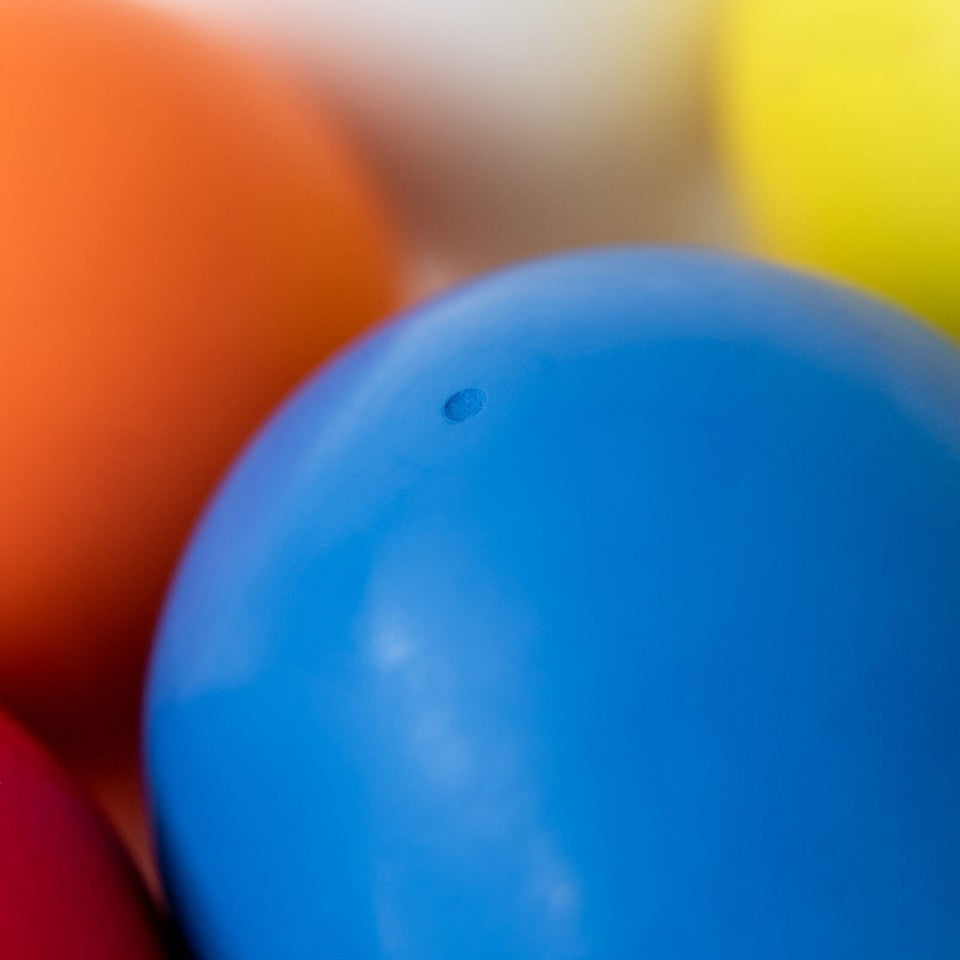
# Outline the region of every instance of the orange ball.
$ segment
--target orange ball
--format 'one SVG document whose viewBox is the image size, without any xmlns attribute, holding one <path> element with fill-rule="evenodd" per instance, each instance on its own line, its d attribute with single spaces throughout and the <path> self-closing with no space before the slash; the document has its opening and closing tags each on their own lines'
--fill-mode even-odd
<svg viewBox="0 0 960 960">
<path fill-rule="evenodd" d="M 161 15 L 109 0 L 2 0 L 0 18 L 0 437 L 0 698 L 68 750 L 100 730 L 133 724 L 142 664 L 157 606 L 178 549 L 204 496 L 248 432 L 293 383 L 340 344 L 394 305 L 397 290 L 395 254 L 384 210 L 363 170 L 336 130 L 267 66 Z"/>
</svg>

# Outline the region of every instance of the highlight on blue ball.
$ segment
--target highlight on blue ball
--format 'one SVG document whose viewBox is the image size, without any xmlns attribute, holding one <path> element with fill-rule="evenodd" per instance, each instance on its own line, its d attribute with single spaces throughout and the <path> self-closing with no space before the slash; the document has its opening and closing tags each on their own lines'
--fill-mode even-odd
<svg viewBox="0 0 960 960">
<path fill-rule="evenodd" d="M 346 960 L 774 960 L 954 960 L 960 953 L 960 360 L 954 347 L 894 308 L 842 287 L 747 260 L 691 252 L 621 249 L 564 255 L 500 272 L 388 323 L 311 380 L 265 427 L 216 495 L 184 559 L 160 625 L 148 686 L 147 752 L 158 843 L 170 896 L 201 960 L 328 957 Z"/>
</svg>

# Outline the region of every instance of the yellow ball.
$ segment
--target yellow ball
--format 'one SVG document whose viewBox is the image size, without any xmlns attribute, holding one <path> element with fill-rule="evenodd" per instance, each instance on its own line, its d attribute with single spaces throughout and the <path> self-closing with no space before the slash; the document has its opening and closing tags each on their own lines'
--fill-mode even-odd
<svg viewBox="0 0 960 960">
<path fill-rule="evenodd" d="M 921 312 L 955 335 L 960 335 L 960 2 L 956 0 L 727 0 L 720 33 L 720 84 L 725 147 L 756 243 L 766 255 L 838 274 L 884 293 Z"/>
</svg>

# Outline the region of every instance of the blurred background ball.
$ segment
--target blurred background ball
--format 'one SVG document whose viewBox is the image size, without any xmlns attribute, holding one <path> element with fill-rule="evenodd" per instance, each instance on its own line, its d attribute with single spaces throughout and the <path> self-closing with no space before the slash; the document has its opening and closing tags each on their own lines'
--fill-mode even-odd
<svg viewBox="0 0 960 960">
<path fill-rule="evenodd" d="M 758 247 L 779 258 L 823 268 L 880 290 L 917 309 L 954 334 L 960 334 L 960 4 L 953 0 L 728 0 L 721 22 L 721 85 L 726 149 Z"/>
<path fill-rule="evenodd" d="M 960 684 L 960 354 L 905 316 L 845 289 L 741 260 L 689 254 L 619 250 L 557 258 L 507 271 L 415 311 L 365 341 L 297 393 L 238 464 L 208 512 L 181 568 L 159 632 L 149 691 L 148 749 L 160 851 L 173 899 L 203 960 L 330 956 L 383 960 L 562 958 L 902 959 L 952 960 L 960 947 L 958 688 Z"/>
<path fill-rule="evenodd" d="M 436 264 L 438 280 L 530 254 L 594 242 L 713 239 L 723 219 L 702 137 L 700 85 L 707 0 L 385 0 L 155 0 L 239 32 L 295 60 L 313 82 L 336 98 L 383 166 L 423 256 Z"/>
<path fill-rule="evenodd" d="M 4 714 L 0 712 L 0 943 L 3 957 L 20 960 L 159 960 L 164 955 L 159 924 L 139 879 L 115 839 L 54 761 Z"/>
<path fill-rule="evenodd" d="M 394 256 L 380 201 L 352 152 L 316 109 L 308 109 L 278 75 L 155 13 L 98 0 L 4 0 L 0 10 L 0 314 L 3 348 L 0 359 L 0 699 L 70 753 L 115 735 L 134 740 L 140 672 L 158 599 L 190 521 L 210 485 L 259 417 L 315 362 L 394 304 Z"/>
</svg>

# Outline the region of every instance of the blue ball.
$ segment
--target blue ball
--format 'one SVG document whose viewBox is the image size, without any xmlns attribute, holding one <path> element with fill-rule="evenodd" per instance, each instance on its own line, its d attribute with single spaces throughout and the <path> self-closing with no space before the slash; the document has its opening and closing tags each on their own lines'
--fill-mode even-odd
<svg viewBox="0 0 960 960">
<path fill-rule="evenodd" d="M 148 687 L 148 757 L 158 843 L 170 895 L 201 960 L 574 960 L 904 960 L 956 960 L 960 941 L 960 356 L 946 341 L 883 304 L 819 280 L 722 255 L 622 249 L 562 256 L 499 273 L 389 323 L 316 376 L 288 402 L 241 459 L 208 510 L 182 565 L 162 620 Z"/>
</svg>

